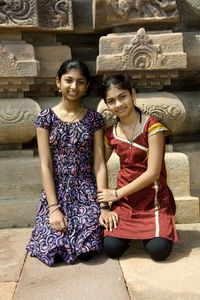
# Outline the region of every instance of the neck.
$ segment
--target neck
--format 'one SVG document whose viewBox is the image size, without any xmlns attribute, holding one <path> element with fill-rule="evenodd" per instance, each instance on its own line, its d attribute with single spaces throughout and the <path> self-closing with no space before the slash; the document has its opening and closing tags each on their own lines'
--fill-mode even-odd
<svg viewBox="0 0 200 300">
<path fill-rule="evenodd" d="M 129 115 L 124 118 L 120 118 L 120 121 L 122 125 L 127 126 L 132 125 L 137 119 L 137 114 L 138 114 L 135 110 L 134 108 L 133 110 Z"/>
<path fill-rule="evenodd" d="M 60 103 L 60 108 L 69 112 L 76 112 L 82 108 L 82 105 L 80 101 L 74 101 L 76 102 L 70 101 L 65 101 L 63 98 L 62 101 Z"/>
</svg>

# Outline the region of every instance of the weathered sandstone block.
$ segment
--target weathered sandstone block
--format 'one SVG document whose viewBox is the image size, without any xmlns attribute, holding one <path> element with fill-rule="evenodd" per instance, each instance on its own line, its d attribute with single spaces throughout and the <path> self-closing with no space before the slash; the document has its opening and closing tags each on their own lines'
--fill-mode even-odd
<svg viewBox="0 0 200 300">
<path fill-rule="evenodd" d="M 164 85 L 169 85 L 171 82 L 171 78 L 176 78 L 178 75 L 178 70 L 185 69 L 187 65 L 186 55 L 183 50 L 183 38 L 181 33 L 146 34 L 144 28 L 140 28 L 137 33 L 113 34 L 109 34 L 100 38 L 99 47 L 99 55 L 97 58 L 97 74 L 110 73 L 120 73 L 125 72 L 132 76 L 137 88 L 159 89 Z"/>
<path fill-rule="evenodd" d="M 169 134 L 176 131 L 180 127 L 184 121 L 186 116 L 186 112 L 184 107 L 180 100 L 174 95 L 170 93 L 162 92 L 155 93 L 137 93 L 136 100 L 135 104 L 140 108 L 142 112 L 148 115 L 151 115 L 159 119 L 169 130 Z M 116 122 L 116 117 L 110 113 L 103 99 L 99 104 L 97 110 L 103 115 L 107 128 Z"/>
<path fill-rule="evenodd" d="M 55 43 L 51 45 L 40 45 L 35 47 L 35 52 L 36 58 L 40 63 L 40 77 L 53 78 L 55 83 L 55 78 L 57 74 L 57 72 L 61 64 L 66 60 L 71 59 L 71 51 L 70 47 L 66 46 L 64 46 L 58 43 Z"/>
<path fill-rule="evenodd" d="M 189 71 L 193 71 L 200 70 L 200 32 L 185 32 L 183 33 L 184 49 L 187 55 L 187 62 L 188 62 L 186 71 L 187 70 Z"/>
<path fill-rule="evenodd" d="M 135 0 L 136 1 L 127 0 L 93 0 L 93 26 L 95 29 L 106 28 L 122 25 L 133 24 L 158 23 L 166 22 L 169 23 L 176 23 L 179 19 L 179 15 L 177 7 L 175 0 L 169 1 Z"/>
<path fill-rule="evenodd" d="M 0 44 L 0 77 L 34 77 L 38 75 L 39 63 L 35 59 L 35 54 L 33 46 L 23 41 L 16 40 L 10 41 L 12 40 L 8 41 L 1 41 Z"/>
<path fill-rule="evenodd" d="M 19 144 L 24 143 L 31 140 L 35 135 L 35 131 L 34 122 L 37 115 L 40 110 L 39 104 L 32 100 L 27 98 L 21 99 L 11 99 L 0 99 L 0 144 Z"/>
<path fill-rule="evenodd" d="M 72 0 L 48 0 L 50 1 L 42 0 L 20 0 L 16 1 L 10 0 L 12 1 L 1 1 L 0 10 L 0 27 L 7 28 L 14 28 L 39 29 L 62 30 L 69 31 L 73 30 Z"/>
<path fill-rule="evenodd" d="M 182 125 L 170 138 L 173 142 L 195 142 L 200 140 L 200 119 L 199 115 L 200 109 L 200 91 L 193 91 L 189 92 L 175 92 L 176 97 L 178 97 L 185 108 L 186 112 L 186 117 Z"/>
<path fill-rule="evenodd" d="M 73 19 L 72 4 L 72 0 L 51 0 L 47 1 L 43 0 L 38 0 L 38 5 L 40 20 L 40 24 L 41 28 L 49 29 L 54 30 L 65 30 L 69 31 L 73 30 Z"/>
</svg>

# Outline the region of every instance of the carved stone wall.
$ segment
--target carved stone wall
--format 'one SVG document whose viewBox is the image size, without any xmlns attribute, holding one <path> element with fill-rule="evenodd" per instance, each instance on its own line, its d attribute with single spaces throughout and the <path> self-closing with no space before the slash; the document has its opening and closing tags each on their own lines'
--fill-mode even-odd
<svg viewBox="0 0 200 300">
<path fill-rule="evenodd" d="M 2 0 L 0 4 L 0 167 L 4 172 L 2 179 L 4 187 L 0 194 L 0 201 L 2 209 L 0 213 L 0 227 L 13 226 L 24 226 L 32 224 L 34 219 L 33 209 L 38 206 L 40 185 L 39 162 L 34 125 L 35 116 L 41 108 L 54 106 L 59 100 L 55 79 L 57 70 L 62 62 L 72 57 L 82 59 L 89 67 L 92 77 L 90 94 L 83 101 L 84 105 L 96 110 L 101 99 L 98 90 L 103 77 L 115 72 L 126 73 L 133 81 L 138 90 L 137 104 L 144 112 L 158 116 L 169 128 L 172 134 L 167 139 L 169 148 L 175 151 L 168 155 L 168 160 L 183 164 L 183 170 L 187 171 L 187 185 L 195 199 L 190 198 L 190 192 L 178 202 L 180 214 L 177 218 L 178 222 L 190 222 L 198 219 L 197 213 L 198 199 L 200 192 L 198 181 L 199 177 L 198 163 L 200 156 L 200 120 L 199 115 L 200 97 L 200 8 L 197 0 L 192 0 L 82 0 Z M 176 179 L 175 169 L 168 163 L 170 178 Z M 18 207 L 13 214 L 15 222 L 7 217 L 13 212 L 12 207 Z M 181 212 L 190 211 L 189 219 Z M 28 180 L 28 171 L 29 165 L 32 171 Z M 174 155 L 176 151 L 180 153 L 175 159 Z M 109 116 L 106 110 L 102 113 Z M 16 165 L 20 165 L 19 172 Z M 182 186 L 177 184 L 177 188 Z"/>
</svg>

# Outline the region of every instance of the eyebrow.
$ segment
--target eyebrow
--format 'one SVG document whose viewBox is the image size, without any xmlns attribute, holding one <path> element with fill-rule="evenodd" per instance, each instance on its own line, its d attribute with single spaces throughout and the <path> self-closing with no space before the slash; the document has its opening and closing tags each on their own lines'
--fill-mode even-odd
<svg viewBox="0 0 200 300">
<path fill-rule="evenodd" d="M 122 96 L 125 92 L 126 95 L 125 91 L 122 92 L 118 95 L 116 96 L 118 97 Z M 111 98 L 107 98 L 106 100 L 111 100 L 112 98 L 112 100 L 116 98 L 113 97 L 109 97 Z"/>
</svg>

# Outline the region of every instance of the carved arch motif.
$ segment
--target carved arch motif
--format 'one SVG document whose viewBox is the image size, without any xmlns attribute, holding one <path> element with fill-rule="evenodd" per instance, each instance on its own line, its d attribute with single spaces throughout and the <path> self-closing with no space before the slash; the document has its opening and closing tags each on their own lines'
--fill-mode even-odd
<svg viewBox="0 0 200 300">
<path fill-rule="evenodd" d="M 123 60 L 125 62 L 124 69 L 131 69 L 129 68 L 138 69 L 151 69 L 155 66 L 157 61 L 158 55 L 161 51 L 161 49 L 160 45 L 154 45 L 153 43 L 146 34 L 144 28 L 140 28 L 135 39 L 133 39 L 130 45 L 124 47 Z M 164 58 L 163 56 L 163 60 L 164 62 Z"/>
</svg>

